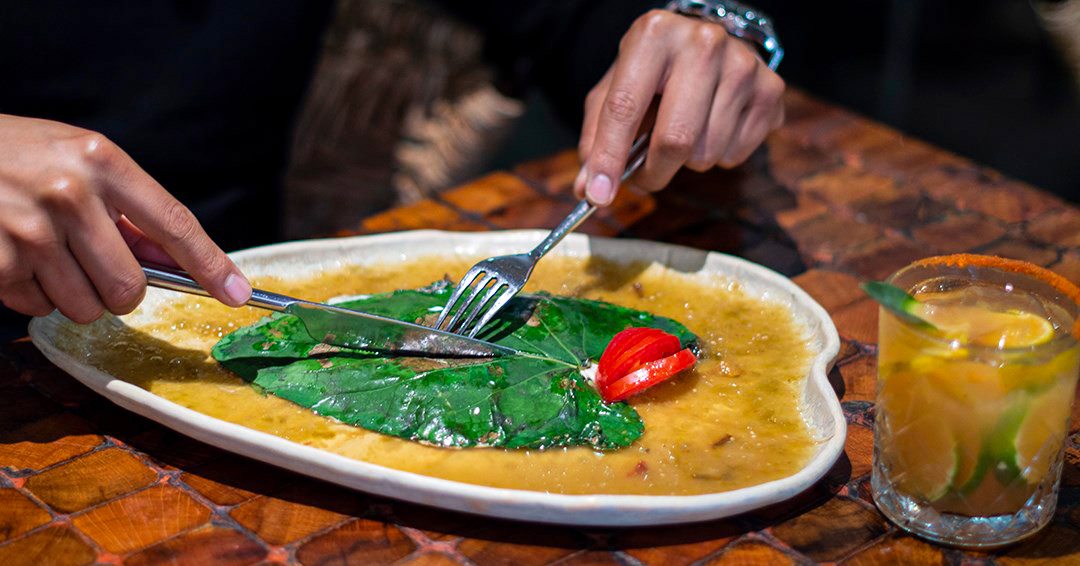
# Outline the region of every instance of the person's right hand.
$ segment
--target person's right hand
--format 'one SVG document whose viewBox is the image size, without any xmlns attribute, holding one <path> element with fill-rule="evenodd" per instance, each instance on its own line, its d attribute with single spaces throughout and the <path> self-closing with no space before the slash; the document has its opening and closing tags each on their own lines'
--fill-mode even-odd
<svg viewBox="0 0 1080 566">
<path fill-rule="evenodd" d="M 244 275 L 205 232 L 191 212 L 171 195 L 124 152 L 101 134 L 51 121 L 0 115 L 0 300 L 11 309 L 28 315 L 45 316 L 55 308 L 73 321 L 86 324 L 99 318 L 107 310 L 118 315 L 133 311 L 145 294 L 146 280 L 136 258 L 183 267 L 217 299 L 231 306 L 240 306 L 250 297 L 251 287 Z"/>
</svg>

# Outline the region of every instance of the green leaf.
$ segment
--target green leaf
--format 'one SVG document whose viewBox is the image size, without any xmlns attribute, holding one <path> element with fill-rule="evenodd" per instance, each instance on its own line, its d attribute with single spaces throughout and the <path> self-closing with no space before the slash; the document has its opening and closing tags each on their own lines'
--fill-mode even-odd
<svg viewBox="0 0 1080 566">
<path fill-rule="evenodd" d="M 910 323 L 925 329 L 936 330 L 934 325 L 921 317 L 921 303 L 901 288 L 885 282 L 875 281 L 862 283 L 861 288 L 873 299 L 897 316 Z"/>
<path fill-rule="evenodd" d="M 287 315 L 274 315 L 224 337 L 213 349 L 214 358 L 265 391 L 341 421 L 381 433 L 446 447 L 498 446 L 508 448 L 532 448 L 583 445 L 604 451 L 628 446 L 641 435 L 644 426 L 635 410 L 625 403 L 605 404 L 579 371 L 590 360 L 597 360 L 612 337 L 629 326 L 652 326 L 675 334 L 685 346 L 695 342 L 697 338 L 678 322 L 644 312 L 597 301 L 539 294 L 514 298 L 480 337 L 517 349 L 517 355 L 486 359 L 441 359 L 394 357 L 318 344 L 309 337 L 297 319 Z M 454 289 L 446 284 L 369 296 L 343 302 L 341 306 L 414 322 L 428 322 L 439 313 Z"/>
</svg>

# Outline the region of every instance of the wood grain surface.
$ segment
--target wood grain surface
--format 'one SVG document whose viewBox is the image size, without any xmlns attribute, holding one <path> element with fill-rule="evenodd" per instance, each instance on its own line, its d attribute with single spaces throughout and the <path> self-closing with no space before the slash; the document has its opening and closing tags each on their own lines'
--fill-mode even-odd
<svg viewBox="0 0 1080 566">
<path fill-rule="evenodd" d="M 862 279 L 883 277 L 920 256 L 968 250 L 1026 259 L 1080 282 L 1080 210 L 1033 187 L 799 93 L 787 93 L 787 123 L 743 168 L 701 174 L 681 173 L 670 189 L 655 195 L 625 194 L 581 228 L 586 233 L 657 240 L 740 255 L 792 277 L 831 313 L 844 343 L 832 378 L 850 426 L 845 455 L 820 483 L 790 501 L 727 520 L 647 529 L 582 529 L 498 521 L 417 506 L 328 485 L 209 447 L 111 405 L 47 362 L 26 339 L 0 346 L 0 564 L 247 564 L 251 563 L 314 564 L 802 564 L 821 561 L 860 564 L 1080 564 L 1080 410 L 1074 409 L 1058 511 L 1051 526 L 1033 539 L 990 555 L 944 549 L 905 535 L 876 511 L 869 496 L 877 308 L 856 287 Z M 438 197 L 362 220 L 353 234 L 425 228 L 472 230 L 551 227 L 575 204 L 568 188 L 577 172 L 577 156 L 570 151 L 476 180 Z"/>
</svg>

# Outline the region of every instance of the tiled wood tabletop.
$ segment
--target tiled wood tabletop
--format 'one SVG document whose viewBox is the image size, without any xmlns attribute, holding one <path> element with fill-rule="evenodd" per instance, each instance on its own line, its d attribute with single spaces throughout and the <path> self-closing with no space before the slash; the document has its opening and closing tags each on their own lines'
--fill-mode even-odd
<svg viewBox="0 0 1080 566">
<path fill-rule="evenodd" d="M 850 424 L 845 455 L 820 483 L 793 500 L 731 519 L 691 525 L 638 529 L 580 529 L 489 520 L 388 500 L 318 482 L 203 445 L 111 405 L 45 361 L 26 339 L 0 346 L 0 564 L 170 563 L 175 564 L 303 563 L 496 564 L 774 564 L 842 561 L 846 563 L 1080 563 L 1080 410 L 1074 410 L 1058 512 L 1051 526 L 1032 540 L 992 555 L 943 549 L 902 534 L 876 511 L 868 495 L 875 368 L 876 308 L 856 287 L 860 279 L 880 278 L 916 258 L 939 253 L 973 251 L 1027 259 L 1080 282 L 1080 210 L 1027 185 L 793 91 L 788 96 L 788 122 L 746 166 L 736 171 L 681 175 L 670 189 L 655 196 L 626 194 L 583 226 L 584 232 L 665 241 L 740 255 L 791 276 L 831 313 L 844 342 L 832 379 Z M 552 226 L 574 205 L 568 187 L 577 171 L 576 155 L 568 152 L 483 178 L 441 196 L 363 220 L 358 234 L 424 228 L 475 230 Z"/>
</svg>

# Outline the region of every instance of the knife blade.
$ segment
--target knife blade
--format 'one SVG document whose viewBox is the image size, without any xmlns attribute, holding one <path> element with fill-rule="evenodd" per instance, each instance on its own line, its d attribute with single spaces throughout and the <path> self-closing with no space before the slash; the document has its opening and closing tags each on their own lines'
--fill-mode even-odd
<svg viewBox="0 0 1080 566">
<path fill-rule="evenodd" d="M 308 301 L 254 288 L 247 305 L 293 315 L 299 319 L 312 339 L 331 345 L 402 355 L 419 355 L 443 357 L 490 357 L 516 354 L 516 350 L 493 343 L 390 318 L 331 305 Z M 185 272 L 167 267 L 141 262 L 149 286 L 207 297 L 212 296 Z"/>
<path fill-rule="evenodd" d="M 313 339 L 328 344 L 358 349 L 395 353 L 400 355 L 413 354 L 446 357 L 489 357 L 515 354 L 516 350 L 493 343 L 394 319 L 320 303 L 297 300 L 285 308 L 283 312 L 297 316 L 302 322 Z"/>
</svg>

